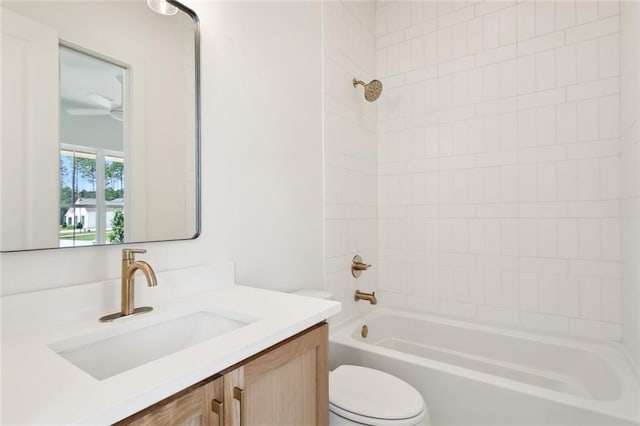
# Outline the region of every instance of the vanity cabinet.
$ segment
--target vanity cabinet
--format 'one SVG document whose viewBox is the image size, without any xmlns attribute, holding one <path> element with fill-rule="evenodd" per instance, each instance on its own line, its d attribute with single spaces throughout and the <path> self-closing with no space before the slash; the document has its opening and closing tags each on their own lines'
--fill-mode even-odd
<svg viewBox="0 0 640 426">
<path fill-rule="evenodd" d="M 271 425 L 328 425 L 328 326 L 323 322 L 270 348 L 210 378 L 176 394 L 118 423 L 118 425 L 142 426 L 147 425 L 179 425 L 188 426 L 205 425 L 246 426 Z"/>
<path fill-rule="evenodd" d="M 217 415 L 212 411 L 210 402 L 218 395 L 222 395 L 223 383 L 223 376 L 216 376 L 180 392 L 116 424 L 119 425 L 152 426 L 161 425 L 189 426 L 208 425 L 217 425 Z"/>
</svg>

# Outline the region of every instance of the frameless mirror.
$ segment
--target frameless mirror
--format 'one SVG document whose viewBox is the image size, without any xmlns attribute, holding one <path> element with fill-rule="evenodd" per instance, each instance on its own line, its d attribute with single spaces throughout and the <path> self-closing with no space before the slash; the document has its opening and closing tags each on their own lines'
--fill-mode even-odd
<svg viewBox="0 0 640 426">
<path fill-rule="evenodd" d="M 196 238 L 200 228 L 199 171 L 199 34 L 197 17 L 191 10 L 173 0 L 29 1 L 1 2 L 2 66 L 2 138 L 0 142 L 0 251 L 11 251 Z"/>
</svg>

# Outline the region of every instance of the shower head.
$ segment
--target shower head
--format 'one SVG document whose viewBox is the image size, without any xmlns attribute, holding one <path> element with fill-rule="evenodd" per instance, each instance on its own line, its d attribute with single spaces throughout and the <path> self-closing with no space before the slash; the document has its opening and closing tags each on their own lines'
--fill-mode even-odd
<svg viewBox="0 0 640 426">
<path fill-rule="evenodd" d="M 362 85 L 364 88 L 364 95 L 366 100 L 370 102 L 376 101 L 380 95 L 382 91 L 383 87 L 382 83 L 378 80 L 373 80 L 370 82 L 365 84 L 364 82 L 354 79 L 353 80 L 353 86 Z"/>
</svg>

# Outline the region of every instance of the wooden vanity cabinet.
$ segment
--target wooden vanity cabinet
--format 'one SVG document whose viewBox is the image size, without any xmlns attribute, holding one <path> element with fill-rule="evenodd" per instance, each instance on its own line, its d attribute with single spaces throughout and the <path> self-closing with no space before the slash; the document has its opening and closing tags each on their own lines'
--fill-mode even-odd
<svg viewBox="0 0 640 426">
<path fill-rule="evenodd" d="M 222 395 L 223 387 L 223 377 L 218 375 L 205 381 L 190 387 L 140 412 L 135 414 L 120 422 L 115 425 L 152 426 L 161 425 L 189 426 L 208 425 L 217 425 L 218 419 L 216 414 L 212 411 L 210 401 L 218 395 Z"/>
<path fill-rule="evenodd" d="M 209 425 L 239 426 L 328 425 L 328 326 L 324 322 L 308 329 L 216 375 L 154 405 L 118 423 L 122 425 L 140 426 L 147 425 L 181 425 L 186 426 Z"/>
</svg>

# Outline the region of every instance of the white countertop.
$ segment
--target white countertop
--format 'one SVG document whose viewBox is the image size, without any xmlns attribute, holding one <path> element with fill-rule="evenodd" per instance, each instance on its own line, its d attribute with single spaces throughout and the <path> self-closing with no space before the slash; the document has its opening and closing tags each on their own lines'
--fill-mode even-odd
<svg viewBox="0 0 640 426">
<path fill-rule="evenodd" d="M 337 302 L 310 298 L 238 285 L 225 285 L 211 290 L 177 299 L 154 303 L 153 312 L 119 320 L 113 323 L 101 323 L 96 320 L 100 315 L 108 312 L 96 312 L 95 317 L 52 326 L 24 334 L 10 336 L 2 340 L 2 424 L 111 424 L 239 362 L 339 312 L 341 305 Z M 74 338 L 117 329 L 125 330 L 134 326 L 136 321 L 154 322 L 205 309 L 255 321 L 248 325 L 103 380 L 97 380 L 56 353 L 48 345 Z"/>
</svg>

